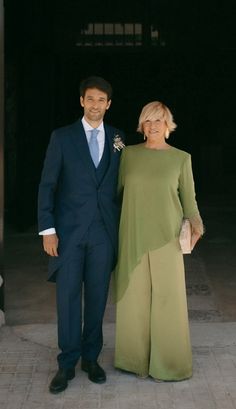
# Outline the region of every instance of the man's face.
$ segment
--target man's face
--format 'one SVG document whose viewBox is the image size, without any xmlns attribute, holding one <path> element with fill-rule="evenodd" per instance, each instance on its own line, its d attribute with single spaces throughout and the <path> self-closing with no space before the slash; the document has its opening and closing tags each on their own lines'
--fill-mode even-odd
<svg viewBox="0 0 236 409">
<path fill-rule="evenodd" d="M 108 100 L 107 94 L 95 88 L 88 88 L 85 93 L 84 97 L 80 97 L 80 101 L 81 105 L 84 109 L 84 115 L 85 119 L 89 122 L 96 123 L 98 124 L 101 123 L 105 114 L 106 110 L 108 110 L 110 106 L 112 100 Z"/>
</svg>

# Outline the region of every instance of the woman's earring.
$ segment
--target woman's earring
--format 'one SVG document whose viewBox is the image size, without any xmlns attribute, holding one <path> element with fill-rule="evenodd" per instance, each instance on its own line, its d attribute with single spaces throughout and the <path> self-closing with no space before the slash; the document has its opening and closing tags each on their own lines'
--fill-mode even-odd
<svg viewBox="0 0 236 409">
<path fill-rule="evenodd" d="M 169 129 L 166 129 L 165 134 L 165 139 L 168 139 L 169 137 Z"/>
<path fill-rule="evenodd" d="M 143 138 L 145 142 L 146 139 L 146 135 L 144 133 Z"/>
</svg>

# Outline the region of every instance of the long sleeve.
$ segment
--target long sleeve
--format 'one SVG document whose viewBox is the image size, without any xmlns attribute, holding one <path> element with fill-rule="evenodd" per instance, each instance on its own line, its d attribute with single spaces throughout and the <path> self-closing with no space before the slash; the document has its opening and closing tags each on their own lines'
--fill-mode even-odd
<svg viewBox="0 0 236 409">
<path fill-rule="evenodd" d="M 62 155 L 60 145 L 55 133 L 53 131 L 47 151 L 45 159 L 42 173 L 41 180 L 39 187 L 38 202 L 38 217 L 39 231 L 45 230 L 49 228 L 55 227 L 54 212 L 54 206 L 55 194 L 62 164 Z"/>
<path fill-rule="evenodd" d="M 180 199 L 183 209 L 184 218 L 189 219 L 193 230 L 197 233 L 202 234 L 204 233 L 204 229 L 201 217 L 198 208 L 196 200 L 195 188 L 192 170 L 191 157 L 192 156 L 188 155 L 184 162 L 182 166 L 181 172 L 179 180 L 179 191 Z"/>
</svg>

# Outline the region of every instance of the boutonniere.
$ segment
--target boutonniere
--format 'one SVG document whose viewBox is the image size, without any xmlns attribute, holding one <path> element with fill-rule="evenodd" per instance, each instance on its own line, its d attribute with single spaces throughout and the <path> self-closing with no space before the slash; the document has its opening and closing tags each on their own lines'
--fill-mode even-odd
<svg viewBox="0 0 236 409">
<path fill-rule="evenodd" d="M 121 137 L 117 134 L 116 134 L 113 139 L 113 143 L 114 153 L 117 149 L 119 151 L 123 149 L 125 146 L 125 144 L 123 142 Z"/>
</svg>

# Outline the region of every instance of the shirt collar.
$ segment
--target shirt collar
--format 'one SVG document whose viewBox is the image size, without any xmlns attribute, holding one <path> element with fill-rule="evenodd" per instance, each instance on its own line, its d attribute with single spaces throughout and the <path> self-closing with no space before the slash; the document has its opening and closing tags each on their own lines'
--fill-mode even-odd
<svg viewBox="0 0 236 409">
<path fill-rule="evenodd" d="M 88 131 L 90 131 L 94 129 L 85 119 L 83 116 L 82 121 L 81 119 L 85 132 Z M 104 123 L 102 122 L 96 129 L 100 131 L 104 131 Z"/>
</svg>

